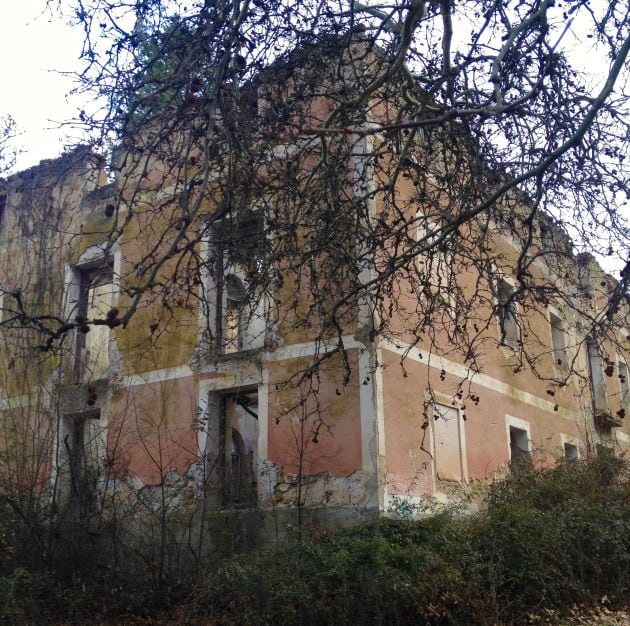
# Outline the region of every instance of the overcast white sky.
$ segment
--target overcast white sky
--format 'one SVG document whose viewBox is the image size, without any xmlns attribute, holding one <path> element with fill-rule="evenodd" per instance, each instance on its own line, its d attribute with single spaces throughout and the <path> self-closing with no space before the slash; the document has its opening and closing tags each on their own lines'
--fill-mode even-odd
<svg viewBox="0 0 630 626">
<path fill-rule="evenodd" d="M 73 133 L 69 127 L 60 128 L 60 122 L 76 117 L 81 104 L 80 98 L 68 96 L 73 86 L 72 79 L 59 73 L 65 71 L 75 71 L 81 68 L 79 60 L 83 38 L 81 29 L 69 25 L 46 9 L 46 0 L 0 0 L 0 58 L 2 62 L 2 90 L 0 94 L 0 115 L 12 114 L 21 134 L 18 140 L 24 150 L 17 164 L 17 170 L 36 164 L 40 159 L 57 157 L 67 142 L 66 138 Z M 579 65 L 586 65 L 592 52 L 588 50 L 586 41 L 572 39 L 574 49 L 572 55 Z M 592 72 L 597 77 L 601 70 Z M 76 143 L 76 134 L 72 137 Z"/>
<path fill-rule="evenodd" d="M 71 26 L 46 9 L 46 0 L 0 0 L 0 53 L 2 77 L 0 96 L 0 116 L 10 114 L 14 117 L 20 134 L 16 142 L 24 151 L 19 157 L 14 171 L 22 170 L 38 163 L 41 159 L 54 158 L 62 153 L 64 146 L 79 142 L 81 136 L 68 126 L 60 125 L 65 121 L 77 117 L 77 112 L 82 106 L 81 98 L 68 95 L 74 86 L 71 78 L 59 72 L 79 70 L 82 66 L 79 60 L 83 41 L 83 34 L 80 28 Z M 578 34 L 582 30 L 576 23 L 565 41 L 575 64 L 591 74 L 594 84 L 601 83 L 609 63 L 591 49 L 591 42 Z M 604 259 L 606 265 L 616 265 L 609 259 Z"/>
<path fill-rule="evenodd" d="M 58 70 L 75 70 L 79 67 L 78 60 L 81 51 L 82 35 L 80 29 L 70 27 L 45 10 L 45 0 L 0 0 L 0 51 L 2 82 L 2 89 L 0 93 L 0 115 L 12 114 L 21 134 L 17 141 L 25 151 L 19 158 L 16 170 L 27 168 L 45 158 L 54 158 L 62 152 L 66 139 L 71 133 L 70 128 L 59 128 L 59 123 L 74 116 L 78 108 L 78 99 L 74 103 L 66 96 L 73 86 L 71 79 L 60 74 Z"/>
<path fill-rule="evenodd" d="M 19 170 L 37 163 L 41 158 L 52 158 L 60 153 L 65 143 L 64 139 L 72 131 L 68 128 L 59 128 L 59 123 L 75 116 L 80 107 L 80 99 L 67 96 L 73 86 L 71 78 L 64 76 L 59 71 L 71 71 L 80 69 L 79 57 L 82 45 L 82 32 L 80 28 L 71 26 L 60 19 L 58 15 L 46 10 L 46 0 L 0 0 L 0 58 L 2 62 L 2 90 L 0 94 L 0 115 L 12 114 L 21 133 L 19 141 L 25 150 L 17 165 Z M 589 50 L 591 42 L 584 39 L 567 37 L 566 41 L 573 49 L 571 54 L 578 65 L 595 67 L 591 71 L 597 83 L 603 68 L 591 63 L 593 51 Z"/>
</svg>

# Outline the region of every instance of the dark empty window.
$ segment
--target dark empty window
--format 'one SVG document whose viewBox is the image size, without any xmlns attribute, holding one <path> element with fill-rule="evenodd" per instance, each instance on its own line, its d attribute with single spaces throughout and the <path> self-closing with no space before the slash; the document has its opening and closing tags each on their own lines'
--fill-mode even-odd
<svg viewBox="0 0 630 626">
<path fill-rule="evenodd" d="M 579 457 L 578 447 L 574 444 L 568 442 L 564 442 L 563 446 L 564 458 L 570 461 L 577 461 Z"/>
<path fill-rule="evenodd" d="M 517 470 L 526 465 L 530 465 L 530 452 L 529 439 L 527 430 L 513 426 L 509 426 L 510 459 L 511 457 L 510 467 Z"/>
<path fill-rule="evenodd" d="M 541 237 L 541 245 L 543 253 L 556 252 L 556 244 L 554 235 L 554 231 L 552 226 L 548 224 L 543 224 L 545 225 L 541 225 L 540 233 Z"/>
<path fill-rule="evenodd" d="M 84 412 L 65 416 L 65 420 L 63 440 L 64 454 L 66 458 L 68 495 L 71 503 L 85 505 L 91 501 L 95 492 L 97 476 L 96 447 L 92 425 L 93 421 L 100 418 L 100 410 L 92 410 Z"/>
<path fill-rule="evenodd" d="M 0 227 L 4 222 L 5 215 L 7 204 L 7 194 L 5 193 L 0 193 Z"/>
<path fill-rule="evenodd" d="M 217 229 L 218 237 L 218 245 L 224 253 L 222 260 L 224 264 L 240 267 L 248 276 L 260 271 L 263 260 L 263 245 L 264 241 L 263 220 L 262 214 L 250 212 L 244 215 L 224 220 Z"/>
</svg>

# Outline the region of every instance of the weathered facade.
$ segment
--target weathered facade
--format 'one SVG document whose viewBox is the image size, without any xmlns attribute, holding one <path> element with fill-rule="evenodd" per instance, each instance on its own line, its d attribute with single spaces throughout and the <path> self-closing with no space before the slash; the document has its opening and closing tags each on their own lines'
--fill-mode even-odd
<svg viewBox="0 0 630 626">
<path fill-rule="evenodd" d="M 516 282 L 506 269 L 519 250 L 509 226 L 498 225 L 493 244 L 504 265 L 484 288 L 488 294 L 478 318 L 492 321 L 479 331 L 479 348 L 473 360 L 454 350 L 447 323 L 434 332 L 417 333 L 417 300 L 450 299 L 444 276 L 463 290 L 478 288 L 480 273 L 457 271 L 457 262 L 444 251 L 427 263 L 428 287 L 420 292 L 408 281 L 401 280 L 386 333 L 375 332 L 374 310 L 360 303 L 342 315 L 343 327 L 326 336 L 296 322 L 310 302 L 297 276 L 289 274 L 252 300 L 246 297 L 259 242 L 267 233 L 253 203 L 226 231 L 220 219 L 197 242 L 196 252 L 202 260 L 197 280 L 160 296 L 160 274 L 178 271 L 168 260 L 146 285 L 134 282 L 137 268 L 151 264 L 155 244 L 172 217 L 171 191 L 156 159 L 138 185 L 132 168 L 108 182 L 102 160 L 82 149 L 12 176 L 3 184 L 0 240 L 3 330 L 1 378 L 4 480 L 39 493 L 52 491 L 62 506 L 78 506 L 112 494 L 155 493 L 177 506 L 210 503 L 213 509 L 257 508 L 269 511 L 314 511 L 321 517 L 358 519 L 419 502 L 427 496 L 463 497 L 525 455 L 546 465 L 595 453 L 600 444 L 622 453 L 630 446 L 627 350 L 629 329 L 619 327 L 617 344 L 584 337 L 585 319 L 596 312 L 615 284 L 591 258 L 542 254 L 530 269 L 542 281 L 563 281 L 563 292 L 575 291 L 575 307 L 558 307 L 551 297 L 539 313 L 525 313 L 510 296 Z M 568 245 L 562 231 L 551 224 L 534 245 L 544 252 L 552 232 L 556 246 Z M 412 204 L 413 182 L 400 178 L 395 194 L 421 215 L 422 206 Z M 537 346 L 536 367 L 518 360 L 518 342 Z M 142 287 L 144 296 L 129 321 L 121 322 L 133 297 Z M 375 220 L 387 210 L 385 201 L 376 195 L 370 213 Z M 215 208 L 208 202 L 197 217 L 199 228 Z M 162 207 L 159 214 L 136 208 L 139 202 Z M 315 105 L 312 117 L 324 119 L 327 104 Z M 413 227 L 419 239 L 427 224 L 418 220 Z M 362 267 L 359 281 L 369 281 L 371 267 Z M 45 311 L 51 318 L 32 321 Z"/>
</svg>

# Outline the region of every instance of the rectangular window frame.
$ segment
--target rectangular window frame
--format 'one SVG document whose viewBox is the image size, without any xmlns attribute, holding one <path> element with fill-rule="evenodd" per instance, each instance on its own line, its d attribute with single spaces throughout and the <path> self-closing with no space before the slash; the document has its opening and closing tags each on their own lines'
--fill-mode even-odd
<svg viewBox="0 0 630 626">
<path fill-rule="evenodd" d="M 569 368 L 567 346 L 567 340 L 566 321 L 564 316 L 561 311 L 553 307 L 548 307 L 548 320 L 550 328 L 550 342 L 554 366 L 557 370 L 563 373 L 567 372 Z"/>
<path fill-rule="evenodd" d="M 468 484 L 469 480 L 467 461 L 465 426 L 465 422 L 463 418 L 463 411 L 460 403 L 453 403 L 453 399 L 445 394 L 433 391 L 428 399 L 431 419 L 431 447 L 433 474 L 433 478 L 434 484 L 441 483 Z M 450 411 L 455 411 L 457 415 L 457 439 L 459 458 L 460 474 L 461 478 L 441 478 L 439 469 L 440 458 L 438 447 L 436 428 L 436 408 L 441 406 Z"/>
<path fill-rule="evenodd" d="M 248 307 L 247 298 L 248 282 L 245 277 L 262 270 L 263 261 L 257 262 L 259 257 L 257 245 L 248 246 L 248 252 L 244 255 L 238 250 L 238 244 L 252 237 L 259 239 L 265 237 L 263 213 L 254 208 L 239 216 L 227 217 L 209 226 L 210 239 L 207 243 L 207 252 L 210 268 L 205 277 L 205 294 L 214 294 L 214 302 L 208 299 L 206 307 L 210 331 L 213 337 L 212 348 L 214 353 L 223 356 L 234 355 L 259 346 L 249 337 L 248 324 L 253 313 Z M 235 307 L 237 300 L 231 297 L 228 282 L 231 277 L 239 281 L 243 289 L 240 308 Z M 226 328 L 230 311 L 232 320 L 236 320 L 236 338 L 233 333 L 234 327 Z"/>
<path fill-rule="evenodd" d="M 452 265 L 453 261 L 452 254 L 444 250 L 433 249 L 429 255 L 417 256 L 416 261 L 416 268 L 418 272 L 426 272 L 426 278 L 429 282 L 429 289 L 432 296 L 439 298 L 447 313 L 454 318 L 456 314 L 456 301 L 453 286 L 454 279 Z M 432 220 L 426 218 L 420 211 L 416 216 L 416 240 L 419 241 L 440 230 Z"/>
<path fill-rule="evenodd" d="M 508 457 L 508 462 L 512 468 L 517 459 L 517 448 L 522 459 L 527 460 L 531 459 L 533 448 L 531 436 L 531 427 L 528 421 L 513 416 L 507 415 L 505 419 Z"/>
<path fill-rule="evenodd" d="M 589 369 L 589 376 L 594 412 L 604 414 L 608 413 L 608 408 L 606 384 L 604 374 L 604 368 L 602 350 L 596 338 L 589 334 L 586 340 L 586 346 Z"/>
<path fill-rule="evenodd" d="M 76 324 L 72 338 L 73 360 L 68 374 L 75 384 L 90 382 L 111 377 L 109 355 L 109 343 L 106 357 L 107 366 L 103 371 L 104 375 L 96 377 L 89 375 L 90 369 L 85 363 L 86 335 L 90 332 L 107 333 L 109 342 L 112 340 L 111 326 L 105 322 L 106 315 L 112 309 L 117 307 L 119 292 L 119 282 L 121 255 L 119 251 L 106 250 L 103 245 L 96 245 L 87 249 L 73 265 L 66 265 L 65 278 L 66 289 L 65 296 L 65 305 L 66 317 L 70 323 Z M 83 324 L 91 318 L 88 314 L 88 303 L 90 275 L 103 271 L 107 272 L 109 282 L 101 284 L 111 284 L 111 295 L 107 304 L 109 308 L 107 312 L 103 310 L 101 315 L 91 317 L 104 320 L 99 324 Z M 91 330 L 86 333 L 86 326 Z"/>
<path fill-rule="evenodd" d="M 199 487 L 204 493 L 217 495 L 222 505 L 235 505 L 231 500 L 240 500 L 240 505 L 253 506 L 263 498 L 268 470 L 266 465 L 267 453 L 267 441 L 269 377 L 265 372 L 261 380 L 249 377 L 239 386 L 223 386 L 224 381 L 217 379 L 200 381 L 198 410 L 201 420 L 197 441 L 199 458 L 197 462 L 200 472 L 197 476 L 200 480 Z M 236 487 L 231 480 L 231 465 L 235 458 L 233 454 L 241 451 L 231 449 L 232 433 L 235 428 L 249 445 L 245 458 L 248 466 L 248 496 L 243 499 L 242 487 Z M 236 403 L 242 410 L 232 405 L 231 411 L 228 402 Z M 243 417 L 250 427 L 244 429 Z"/>
<path fill-rule="evenodd" d="M 102 410 L 99 408 L 89 409 L 68 413 L 62 415 L 62 426 L 60 434 L 61 454 L 61 463 L 57 466 L 55 474 L 61 479 L 60 487 L 71 505 L 87 505 L 94 499 L 103 467 L 101 461 L 104 455 L 104 448 L 106 444 L 103 438 L 104 429 L 102 418 Z"/>
<path fill-rule="evenodd" d="M 562 432 L 560 435 L 562 458 L 568 461 L 578 461 L 581 457 L 581 452 L 578 440 Z"/>
<path fill-rule="evenodd" d="M 79 283 L 79 292 L 77 306 L 77 315 L 84 320 L 89 320 L 89 298 L 91 289 L 103 285 L 111 285 L 112 292 L 110 305 L 113 309 L 114 277 L 113 258 L 103 261 L 93 266 L 75 268 Z M 75 383 L 83 382 L 92 364 L 88 362 L 89 357 L 87 333 L 81 331 L 86 327 L 80 324 L 77 329 L 75 343 Z M 109 346 L 109 326 L 88 326 L 90 332 L 103 332 L 103 329 L 107 329 L 107 336 L 105 340 Z M 109 354 L 106 358 L 105 376 L 95 376 L 94 380 L 107 377 L 106 372 L 109 368 Z M 102 367 L 96 371 L 100 373 Z"/>
<path fill-rule="evenodd" d="M 521 339 L 521 335 L 519 321 L 519 309 L 514 297 L 516 290 L 515 286 L 512 280 L 505 276 L 494 279 L 495 297 L 495 302 L 497 313 L 496 317 L 497 319 L 499 344 L 502 346 L 514 349 L 518 347 Z"/>
<path fill-rule="evenodd" d="M 619 383 L 619 406 L 627 412 L 630 410 L 630 388 L 629 371 L 627 361 L 619 355 L 617 355 L 617 371 Z"/>
</svg>

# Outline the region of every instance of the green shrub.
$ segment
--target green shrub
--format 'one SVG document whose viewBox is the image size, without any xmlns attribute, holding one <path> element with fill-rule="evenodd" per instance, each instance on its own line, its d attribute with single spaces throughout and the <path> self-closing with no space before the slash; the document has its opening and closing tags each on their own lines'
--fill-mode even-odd
<svg viewBox="0 0 630 626">
<path fill-rule="evenodd" d="M 496 485 L 489 496 L 487 513 L 476 520 L 477 529 L 474 533 L 474 551 L 488 555 L 480 575 L 492 585 L 492 591 L 500 600 L 497 611 L 498 617 L 514 620 L 541 607 L 562 607 L 578 602 L 592 602 L 605 595 L 623 601 L 628 597 L 628 573 L 630 569 L 630 486 L 627 463 L 613 457 L 604 457 L 582 463 L 564 463 L 555 468 L 538 472 L 529 470 Z"/>
<path fill-rule="evenodd" d="M 528 622 L 528 616 L 549 609 L 563 611 L 577 603 L 597 603 L 604 595 L 617 604 L 630 602 L 628 583 L 630 568 L 630 474 L 627 463 L 609 456 L 582 463 L 564 463 L 555 468 L 539 471 L 527 467 L 491 487 L 484 512 L 469 516 L 447 511 L 416 521 L 408 519 L 383 519 L 297 543 L 287 543 L 225 560 L 195 590 L 171 576 L 170 587 L 151 586 L 153 555 L 148 550 L 139 555 L 96 538 L 66 521 L 61 525 L 17 515 L 14 509 L 0 506 L 0 624 L 130 622 L 133 616 L 157 615 L 174 602 L 180 602 L 175 623 L 189 623 L 305 625 L 406 624 L 519 624 Z M 49 538 L 47 557 L 42 559 L 40 536 Z M 119 548 L 110 562 L 105 559 L 110 545 Z"/>
<path fill-rule="evenodd" d="M 601 458 L 583 463 L 567 463 L 542 472 L 527 468 L 492 487 L 485 512 L 469 517 L 444 513 L 418 521 L 384 519 L 324 537 L 320 542 L 287 545 L 234 559 L 209 578 L 197 598 L 197 610 L 213 616 L 217 623 L 270 624 L 461 624 L 524 623 L 527 616 L 545 609 L 565 609 L 576 603 L 596 602 L 604 595 L 618 602 L 627 602 L 630 565 L 630 487 L 627 463 L 613 458 Z"/>
</svg>

